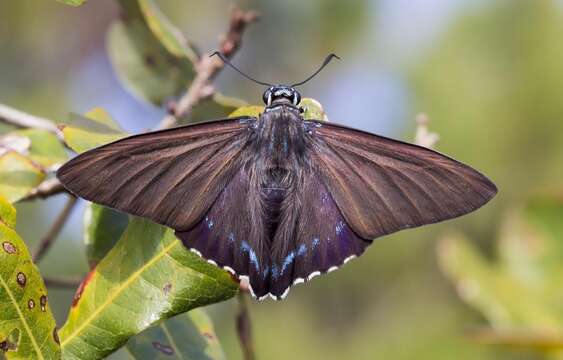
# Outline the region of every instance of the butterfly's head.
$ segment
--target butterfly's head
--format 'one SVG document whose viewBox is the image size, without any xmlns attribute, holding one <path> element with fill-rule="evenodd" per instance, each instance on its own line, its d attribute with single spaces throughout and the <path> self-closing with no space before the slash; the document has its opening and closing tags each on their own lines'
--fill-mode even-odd
<svg viewBox="0 0 563 360">
<path fill-rule="evenodd" d="M 301 96 L 299 92 L 293 87 L 284 85 L 275 85 L 270 87 L 265 91 L 263 95 L 263 99 L 264 103 L 268 106 L 277 103 L 289 102 L 295 106 L 298 106 L 301 101 Z"/>
</svg>

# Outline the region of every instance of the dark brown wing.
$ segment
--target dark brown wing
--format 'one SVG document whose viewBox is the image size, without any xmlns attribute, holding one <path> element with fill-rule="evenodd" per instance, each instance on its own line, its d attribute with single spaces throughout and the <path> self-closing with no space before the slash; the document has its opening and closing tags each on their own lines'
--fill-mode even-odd
<svg viewBox="0 0 563 360">
<path fill-rule="evenodd" d="M 475 210 L 489 201 L 497 192 L 495 185 L 483 175 L 470 167 L 448 157 L 426 148 L 390 139 L 337 125 L 320 122 L 310 122 L 310 136 L 313 149 L 311 153 L 318 174 L 327 187 L 347 222 L 358 235 L 365 239 L 371 239 L 403 229 L 437 222 L 460 216 Z"/>
<path fill-rule="evenodd" d="M 255 118 L 236 118 L 192 125 L 128 137 L 86 152 L 66 163 L 57 173 L 58 178 L 69 191 L 81 197 L 134 215 L 146 217 L 177 230 L 188 229 L 200 220 L 224 188 L 241 166 L 241 155 L 252 133 Z"/>
</svg>

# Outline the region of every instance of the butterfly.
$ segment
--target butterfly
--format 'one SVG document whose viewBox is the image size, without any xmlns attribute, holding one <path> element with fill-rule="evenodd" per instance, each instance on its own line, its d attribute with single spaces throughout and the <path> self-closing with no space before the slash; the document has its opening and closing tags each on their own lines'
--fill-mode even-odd
<svg viewBox="0 0 563 360">
<path fill-rule="evenodd" d="M 284 299 L 292 285 L 308 281 L 318 275 L 331 272 L 350 260 L 361 255 L 374 239 L 400 230 L 443 221 L 472 212 L 488 202 L 497 192 L 495 185 L 483 175 L 470 167 L 430 149 L 320 120 L 305 120 L 300 105 L 301 95 L 295 88 L 316 75 L 335 55 L 331 54 L 317 71 L 305 81 L 291 86 L 262 83 L 247 76 L 222 57 L 223 61 L 248 78 L 268 87 L 263 96 L 265 110 L 258 117 L 244 116 L 201 123 L 131 136 L 88 151 L 70 160 L 58 170 L 57 176 L 68 191 L 88 200 L 131 214 L 147 218 L 171 228 L 186 247 L 240 279 L 247 277 L 253 297 L 260 299 L 270 296 L 275 299 Z"/>
</svg>

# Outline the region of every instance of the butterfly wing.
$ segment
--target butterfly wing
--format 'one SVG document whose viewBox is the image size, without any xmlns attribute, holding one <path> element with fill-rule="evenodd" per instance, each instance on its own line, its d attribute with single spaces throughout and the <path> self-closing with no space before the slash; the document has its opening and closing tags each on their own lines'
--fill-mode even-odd
<svg viewBox="0 0 563 360">
<path fill-rule="evenodd" d="M 330 272 L 355 257 L 360 256 L 371 243 L 371 239 L 362 239 L 347 224 L 341 212 L 327 188 L 312 169 L 304 170 L 300 185 L 293 195 L 295 199 L 289 202 L 293 205 L 284 209 L 280 218 L 279 229 L 274 240 L 271 256 L 269 287 L 269 291 L 275 299 L 281 299 L 285 297 L 292 285 L 311 280 L 315 276 Z M 287 243 L 289 246 L 280 246 Z"/>
<path fill-rule="evenodd" d="M 186 247 L 195 252 L 212 263 L 227 270 L 239 278 L 247 277 L 251 285 L 252 294 L 259 299 L 268 293 L 268 288 L 269 242 L 264 233 L 264 220 L 262 215 L 259 195 L 260 188 L 253 185 L 251 168 L 254 162 L 250 161 L 235 174 L 200 222 L 191 229 L 184 231 L 176 231 L 176 235 Z"/>
<path fill-rule="evenodd" d="M 429 149 L 333 124 L 311 121 L 310 126 L 311 157 L 316 165 L 315 170 L 332 196 L 346 221 L 361 238 L 371 239 L 403 229 L 437 222 L 457 217 L 475 210 L 489 201 L 497 192 L 495 185 L 483 175 L 466 165 Z"/>
<path fill-rule="evenodd" d="M 58 170 L 57 175 L 62 184 L 71 192 L 83 198 L 135 215 L 149 218 L 156 222 L 173 228 L 177 230 L 188 229 L 198 222 L 241 166 L 241 156 L 252 135 L 252 131 L 256 118 L 244 118 L 222 120 L 131 136 L 86 152 L 69 161 Z"/>
</svg>

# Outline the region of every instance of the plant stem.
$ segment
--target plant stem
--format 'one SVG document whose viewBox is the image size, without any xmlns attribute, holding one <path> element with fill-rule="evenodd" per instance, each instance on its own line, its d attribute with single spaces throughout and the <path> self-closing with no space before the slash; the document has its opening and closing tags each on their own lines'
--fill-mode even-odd
<svg viewBox="0 0 563 360">
<path fill-rule="evenodd" d="M 56 124 L 49 120 L 42 118 L 29 114 L 23 112 L 5 105 L 0 104 L 0 121 L 19 128 L 32 128 L 45 130 L 55 134 L 58 138 L 62 140 L 63 136 L 61 132 L 57 127 Z"/>
<path fill-rule="evenodd" d="M 163 118 L 156 129 L 163 129 L 176 126 L 180 118 L 188 117 L 194 107 L 203 100 L 213 95 L 215 91 L 211 83 L 224 66 L 223 62 L 219 59 L 215 57 L 211 58 L 207 55 L 203 55 L 195 65 L 196 75 L 193 81 L 184 95 L 172 109 L 170 114 Z M 222 37 L 219 48 L 220 52 L 230 59 L 240 47 L 243 34 L 247 27 L 258 19 L 258 14 L 253 11 L 245 11 L 238 9 L 234 9 L 231 13 L 229 29 Z"/>
<path fill-rule="evenodd" d="M 22 199 L 19 201 L 28 201 L 38 199 L 44 199 L 49 197 L 55 195 L 66 192 L 65 188 L 63 186 L 57 178 L 54 178 L 43 181 L 40 185 L 33 189 Z"/>
<path fill-rule="evenodd" d="M 76 204 L 78 200 L 75 196 L 70 195 L 63 209 L 58 216 L 52 226 L 49 230 L 41 240 L 37 249 L 33 255 L 33 260 L 36 264 L 44 257 L 56 239 L 62 229 L 68 220 L 72 211 Z"/>
<path fill-rule="evenodd" d="M 246 360 L 256 360 L 252 333 L 252 325 L 249 312 L 248 299 L 249 299 L 248 292 L 241 289 L 237 295 L 238 305 L 238 311 L 236 317 L 236 327 L 237 333 L 243 354 L 243 358 Z"/>
</svg>

